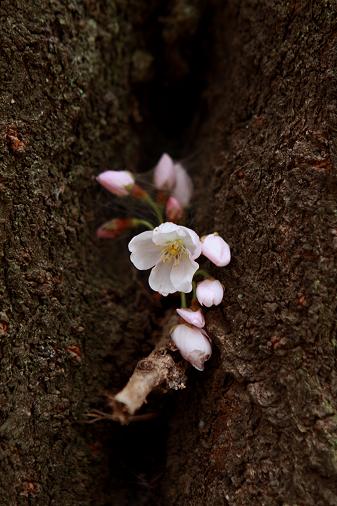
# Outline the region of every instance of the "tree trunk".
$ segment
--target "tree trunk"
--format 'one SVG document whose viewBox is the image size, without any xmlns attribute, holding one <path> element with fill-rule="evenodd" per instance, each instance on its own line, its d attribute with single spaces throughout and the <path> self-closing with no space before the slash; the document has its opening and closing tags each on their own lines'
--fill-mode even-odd
<svg viewBox="0 0 337 506">
<path fill-rule="evenodd" d="M 89 0 L 81 2 L 11 2 L 1 2 L 1 198 L 2 250 L 0 412 L 1 475 L 0 504 L 7 505 L 226 505 L 337 505 L 335 328 L 337 223 L 336 214 L 336 6 L 332 1 L 290 2 L 259 0 L 140 2 Z M 233 258 L 228 268 L 215 271 L 226 288 L 222 306 L 207 313 L 207 326 L 214 343 L 214 355 L 203 374 L 191 371 L 186 391 L 149 401 L 158 418 L 121 427 L 110 422 L 85 425 L 86 413 L 94 406 L 101 407 L 100 396 L 107 390 L 117 392 L 126 382 L 138 360 L 151 352 L 162 309 L 131 271 L 124 241 L 100 243 L 95 239 L 95 226 L 117 213 L 111 198 L 98 188 L 93 177 L 106 168 L 148 169 L 165 149 L 177 157 L 186 155 L 197 185 L 192 223 L 200 234 L 217 230 L 232 246 Z"/>
<path fill-rule="evenodd" d="M 1 1 L 1 119 L 2 166 L 1 185 L 2 234 L 1 369 L 1 442 L 0 505 L 76 505 L 103 504 L 123 504 L 128 494 L 128 482 L 121 479 L 126 434 L 119 427 L 86 427 L 86 413 L 105 389 L 121 385 L 131 371 L 137 357 L 150 349 L 144 337 L 149 326 L 148 312 L 134 299 L 134 281 L 129 278 L 130 269 L 114 262 L 122 245 L 100 244 L 95 238 L 95 227 L 111 214 L 110 198 L 99 189 L 94 177 L 106 167 L 131 167 L 135 161 L 136 143 L 131 131 L 133 109 L 130 77 L 131 59 L 138 42 L 130 20 L 146 13 L 146 6 L 127 8 L 111 1 L 55 2 Z M 117 458 L 110 466 L 110 452 Z"/>
<path fill-rule="evenodd" d="M 336 338 L 336 189 L 336 4 L 331 2 L 232 1 L 219 12 L 214 28 L 216 32 L 214 78 L 210 87 L 210 116 L 203 132 L 212 132 L 212 140 L 200 136 L 202 170 L 200 187 L 205 188 L 204 205 L 199 207 L 198 220 L 203 233 L 213 228 L 225 237 L 233 248 L 233 260 L 229 267 L 221 271 L 226 293 L 221 309 L 209 313 L 208 326 L 218 351 L 204 376 L 195 375 L 195 383 L 181 396 L 171 420 L 168 447 L 168 469 L 164 485 L 166 504 L 189 505 L 337 505 Z M 226 47 L 226 58 L 221 57 Z"/>
</svg>

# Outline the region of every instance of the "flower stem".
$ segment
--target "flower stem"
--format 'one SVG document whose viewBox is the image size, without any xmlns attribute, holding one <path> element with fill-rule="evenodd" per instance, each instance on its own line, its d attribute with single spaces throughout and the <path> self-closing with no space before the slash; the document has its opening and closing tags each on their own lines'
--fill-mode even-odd
<svg viewBox="0 0 337 506">
<path fill-rule="evenodd" d="M 149 221 L 141 219 L 136 218 L 135 220 L 134 218 L 134 222 L 136 226 L 143 225 L 150 230 L 153 230 L 154 228 L 154 226 Z"/>
<path fill-rule="evenodd" d="M 202 269 L 198 269 L 195 275 L 197 275 L 201 276 L 205 278 L 209 278 L 211 277 L 209 273 L 206 271 Z"/>
<path fill-rule="evenodd" d="M 153 210 L 160 224 L 163 223 L 163 218 L 162 213 L 159 207 L 156 203 L 147 192 L 145 196 L 144 195 L 144 200 Z"/>
<path fill-rule="evenodd" d="M 184 308 L 188 307 L 187 306 L 186 300 L 186 296 L 184 292 L 180 292 L 181 303 L 181 307 Z"/>
<path fill-rule="evenodd" d="M 196 283 L 194 280 L 192 283 L 193 290 L 192 295 L 192 300 L 196 300 L 197 299 L 196 294 Z"/>
</svg>

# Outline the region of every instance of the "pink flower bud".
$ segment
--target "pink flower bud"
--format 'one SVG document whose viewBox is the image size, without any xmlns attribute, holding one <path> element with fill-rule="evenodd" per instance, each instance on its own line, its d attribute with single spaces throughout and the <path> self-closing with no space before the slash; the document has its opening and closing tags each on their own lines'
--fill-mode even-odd
<svg viewBox="0 0 337 506">
<path fill-rule="evenodd" d="M 96 234 L 97 237 L 100 238 L 114 239 L 120 236 L 124 231 L 132 228 L 137 225 L 137 220 L 130 218 L 115 218 L 105 223 L 97 229 Z"/>
<path fill-rule="evenodd" d="M 176 176 L 176 181 L 175 186 L 173 190 L 172 195 L 183 207 L 187 207 L 189 204 L 192 196 L 193 190 L 193 184 L 191 179 L 187 172 L 181 164 L 178 163 L 174 165 Z"/>
<path fill-rule="evenodd" d="M 201 239 L 202 243 L 202 254 L 210 260 L 216 265 L 220 267 L 225 266 L 229 264 L 231 258 L 230 249 L 229 245 L 216 233 L 214 233 L 206 236 Z"/>
<path fill-rule="evenodd" d="M 221 284 L 218 280 L 212 279 L 207 279 L 197 284 L 196 295 L 198 300 L 200 304 L 210 308 L 213 305 L 219 305 L 223 298 L 223 288 Z"/>
<path fill-rule="evenodd" d="M 169 220 L 174 222 L 179 220 L 182 218 L 183 214 L 183 209 L 177 199 L 172 196 L 168 198 L 166 205 L 166 215 Z"/>
<path fill-rule="evenodd" d="M 191 309 L 183 308 L 178 308 L 176 310 L 179 316 L 185 320 L 188 323 L 196 327 L 201 328 L 205 326 L 205 320 L 202 312 L 201 309 L 199 309 L 195 311 Z"/>
<path fill-rule="evenodd" d="M 176 172 L 174 167 L 174 163 L 172 159 L 168 154 L 164 153 L 161 157 L 159 161 L 154 170 L 154 180 L 155 188 L 159 190 L 166 190 L 170 191 L 174 186 L 176 182 Z"/>
<path fill-rule="evenodd" d="M 200 371 L 204 371 L 204 362 L 210 358 L 212 351 L 209 339 L 205 331 L 200 329 L 183 324 L 178 324 L 173 330 L 171 334 L 172 339 L 184 359 L 188 361 L 193 367 Z"/>
<path fill-rule="evenodd" d="M 104 229 L 103 225 L 102 227 L 99 227 L 96 231 L 96 237 L 100 239 L 115 239 L 118 235 L 115 231 Z"/>
<path fill-rule="evenodd" d="M 120 196 L 128 196 L 134 185 L 135 181 L 131 173 L 127 171 L 106 171 L 98 175 L 97 180 L 104 188 L 115 195 Z"/>
</svg>

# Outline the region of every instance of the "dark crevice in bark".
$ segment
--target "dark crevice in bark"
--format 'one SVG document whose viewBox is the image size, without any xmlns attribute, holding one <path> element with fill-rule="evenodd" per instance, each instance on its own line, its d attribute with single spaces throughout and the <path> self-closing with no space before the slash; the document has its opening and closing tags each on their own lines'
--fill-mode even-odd
<svg viewBox="0 0 337 506">
<path fill-rule="evenodd" d="M 190 156 L 192 151 L 196 149 L 196 140 L 200 126 L 207 118 L 207 102 L 204 95 L 208 85 L 209 71 L 213 63 L 213 25 L 217 9 L 215 3 L 202 0 L 192 3 L 184 2 L 162 3 L 140 27 L 145 35 L 144 48 L 135 55 L 133 76 L 134 90 L 142 119 L 140 128 L 134 126 L 140 141 L 140 169 L 152 167 L 164 151 L 179 159 Z"/>
<path fill-rule="evenodd" d="M 132 78 L 135 110 L 133 115 L 135 132 L 139 141 L 139 157 L 136 168 L 141 172 L 153 166 L 164 151 L 176 158 L 188 156 L 196 148 L 198 132 L 202 124 L 207 118 L 207 102 L 203 94 L 207 89 L 210 70 L 213 63 L 213 26 L 217 8 L 212 3 L 201 1 L 192 5 L 188 3 L 162 3 L 147 14 L 138 28 L 144 37 L 143 46 L 135 51 L 132 62 Z M 170 418 L 183 398 L 180 394 L 171 392 L 164 397 L 160 394 L 151 394 L 147 405 L 140 410 L 140 414 L 155 412 L 154 420 L 132 423 L 124 428 L 108 422 L 98 422 L 99 427 L 90 427 L 91 437 L 99 441 L 108 460 L 105 482 L 113 490 L 127 490 L 127 504 L 164 504 L 159 490 L 164 477 L 166 462 L 166 444 Z M 152 315 L 148 331 L 150 335 L 158 332 L 158 323 L 168 307 L 179 304 L 179 298 L 167 297 L 158 304 L 148 308 Z M 203 376 L 191 370 L 191 389 L 202 388 Z M 93 407 L 107 411 L 103 400 L 97 402 Z M 139 359 L 147 355 L 143 346 L 136 354 Z M 111 392 L 124 385 L 111 381 Z M 147 274 L 138 273 L 138 277 L 147 284 Z M 229 374 L 224 380 L 225 385 L 230 385 L 232 378 Z M 114 210 L 107 205 L 106 211 L 109 218 Z M 125 342 L 121 341 L 120 346 L 122 352 Z M 137 121 L 141 117 L 141 121 L 138 126 Z"/>
</svg>

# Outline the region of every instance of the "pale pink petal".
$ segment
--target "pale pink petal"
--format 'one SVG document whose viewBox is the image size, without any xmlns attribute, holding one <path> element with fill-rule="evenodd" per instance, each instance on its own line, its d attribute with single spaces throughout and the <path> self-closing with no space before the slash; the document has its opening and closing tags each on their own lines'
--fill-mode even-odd
<svg viewBox="0 0 337 506">
<path fill-rule="evenodd" d="M 192 196 L 193 190 L 193 184 L 191 179 L 181 164 L 178 163 L 174 165 L 176 173 L 176 183 L 172 193 L 172 196 L 176 198 L 180 203 L 183 207 L 187 207 L 189 204 Z"/>
<path fill-rule="evenodd" d="M 105 171 L 97 176 L 97 181 L 105 188 L 112 193 L 118 196 L 125 196 L 129 194 L 135 182 L 135 181 L 131 173 L 127 171 Z"/>
<path fill-rule="evenodd" d="M 160 293 L 161 295 L 166 296 L 171 293 L 176 292 L 176 288 L 172 285 L 170 278 L 170 274 L 172 266 L 172 263 L 168 262 L 159 262 L 151 271 L 149 279 L 149 284 L 152 289 Z"/>
<path fill-rule="evenodd" d="M 175 287 L 176 291 L 180 291 L 186 293 L 192 292 L 192 280 L 195 273 L 199 269 L 199 264 L 187 256 L 182 258 L 177 265 L 173 265 L 170 278 L 173 286 Z"/>
<path fill-rule="evenodd" d="M 191 309 L 187 308 L 177 308 L 176 311 L 181 318 L 182 318 L 188 323 L 194 326 L 199 328 L 203 328 L 205 325 L 205 320 L 202 312 L 201 309 L 199 309 L 195 311 Z"/>
<path fill-rule="evenodd" d="M 218 280 L 212 279 L 207 279 L 197 284 L 196 295 L 198 300 L 200 304 L 210 308 L 213 305 L 219 305 L 223 298 L 223 288 L 221 284 Z"/>
<path fill-rule="evenodd" d="M 176 182 L 176 172 L 174 167 L 174 163 L 172 159 L 168 154 L 164 153 L 160 159 L 154 170 L 154 184 L 156 189 L 161 190 L 168 190 L 168 191 L 172 190 Z"/>
<path fill-rule="evenodd" d="M 171 337 L 184 359 L 188 361 L 192 366 L 201 371 L 204 369 L 204 362 L 210 358 L 212 351 L 211 345 L 206 332 L 200 329 L 182 324 L 175 326 L 171 334 Z"/>
<path fill-rule="evenodd" d="M 214 233 L 208 235 L 201 240 L 202 246 L 202 254 L 210 260 L 216 265 L 220 267 L 228 265 L 231 259 L 230 248 L 228 244 L 218 234 Z"/>
</svg>

